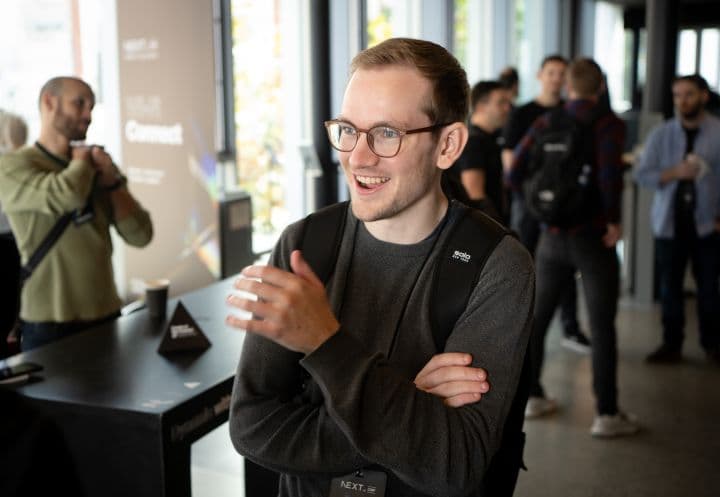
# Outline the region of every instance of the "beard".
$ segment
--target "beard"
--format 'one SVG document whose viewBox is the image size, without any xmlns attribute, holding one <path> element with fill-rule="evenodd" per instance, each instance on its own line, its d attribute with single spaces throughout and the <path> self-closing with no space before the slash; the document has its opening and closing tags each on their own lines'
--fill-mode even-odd
<svg viewBox="0 0 720 497">
<path fill-rule="evenodd" d="M 684 112 L 679 112 L 683 118 L 689 120 L 693 120 L 697 118 L 701 113 L 703 109 L 703 105 L 701 102 L 697 102 L 697 103 Z"/>
<path fill-rule="evenodd" d="M 63 112 L 62 109 L 58 109 L 58 112 L 54 118 L 53 122 L 53 126 L 58 133 L 65 137 L 70 141 L 78 141 L 85 140 L 89 123 L 89 121 L 82 119 L 74 119 Z"/>
<path fill-rule="evenodd" d="M 431 194 L 438 182 L 437 175 L 441 173 L 429 160 L 423 167 L 419 167 L 403 178 L 399 189 L 393 192 L 393 198 L 381 202 L 373 201 L 372 205 L 368 205 L 366 201 L 358 200 L 350 203 L 353 213 L 357 219 L 363 222 L 373 222 L 392 218 L 406 211 Z M 397 175 L 390 180 L 397 181 Z M 354 181 L 351 174 L 350 179 Z M 386 194 L 391 192 L 382 192 Z"/>
</svg>

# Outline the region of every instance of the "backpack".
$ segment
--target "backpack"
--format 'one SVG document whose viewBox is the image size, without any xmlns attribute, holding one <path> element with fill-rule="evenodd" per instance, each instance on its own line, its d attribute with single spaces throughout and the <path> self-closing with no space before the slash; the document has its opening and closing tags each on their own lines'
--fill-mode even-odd
<svg viewBox="0 0 720 497">
<path fill-rule="evenodd" d="M 495 248 L 509 231 L 479 211 L 460 204 L 462 211 L 461 217 L 452 227 L 446 242 L 441 248 L 439 261 L 435 266 L 432 282 L 430 315 L 433 337 L 437 349 L 441 351 L 456 322 L 466 307 L 487 260 Z M 522 430 L 525 406 L 528 398 L 530 381 L 529 354 L 526 353 L 518 387 L 504 426 L 501 444 L 491 462 L 483 483 L 483 495 L 490 497 L 509 497 L 513 494 L 520 468 L 526 469 L 522 459 L 525 437 Z M 307 217 L 298 247 L 321 281 L 327 284 L 333 273 L 345 228 L 349 202 L 344 202 L 321 209 Z M 458 257 L 468 262 L 457 264 Z M 331 233 L 333 239 L 327 240 Z"/>
<path fill-rule="evenodd" d="M 528 211 L 539 221 L 560 228 L 569 228 L 581 225 L 591 220 L 601 204 L 593 165 L 595 161 L 594 126 L 598 116 L 594 114 L 588 123 L 582 123 L 568 114 L 564 107 L 550 111 L 548 127 L 540 132 L 533 147 L 526 181 L 522 185 Z"/>
</svg>

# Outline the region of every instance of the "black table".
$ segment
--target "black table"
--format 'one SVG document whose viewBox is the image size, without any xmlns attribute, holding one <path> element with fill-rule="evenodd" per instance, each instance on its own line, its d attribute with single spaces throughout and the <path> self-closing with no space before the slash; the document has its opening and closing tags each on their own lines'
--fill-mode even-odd
<svg viewBox="0 0 720 497">
<path fill-rule="evenodd" d="M 190 496 L 190 447 L 192 443 L 227 420 L 232 384 L 245 334 L 225 326 L 224 320 L 229 311 L 224 298 L 230 292 L 232 280 L 227 279 L 179 298 L 213 344 L 205 352 L 163 356 L 156 352 L 167 323 L 152 322 L 144 309 L 116 321 L 11 358 L 11 362 L 28 361 L 44 365 L 43 380 L 18 387 L 18 392 L 57 422 L 65 436 L 87 494 L 91 496 Z M 176 299 L 168 303 L 168 320 L 175 307 Z"/>
</svg>

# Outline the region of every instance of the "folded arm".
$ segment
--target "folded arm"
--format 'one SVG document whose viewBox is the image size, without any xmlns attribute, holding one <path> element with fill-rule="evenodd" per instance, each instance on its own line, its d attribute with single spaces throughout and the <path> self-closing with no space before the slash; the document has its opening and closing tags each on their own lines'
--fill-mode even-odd
<svg viewBox="0 0 720 497">
<path fill-rule="evenodd" d="M 247 335 L 231 404 L 231 436 L 239 452 L 268 467 L 292 474 L 340 474 L 374 463 L 387 468 L 411 486 L 436 495 L 463 495 L 480 484 L 484 471 L 498 446 L 505 418 L 515 392 L 529 332 L 534 277 L 528 255 L 509 240 L 502 256 L 493 255 L 465 314 L 460 319 L 446 345 L 446 351 L 471 354 L 474 365 L 483 365 L 490 373 L 491 391 L 481 400 L 456 409 L 443 397 L 422 389 L 382 355 L 369 350 L 341 328 L 304 357 L 253 333 Z M 303 394 L 303 369 L 312 377 L 319 390 Z M 506 264 L 498 270 L 493 257 L 506 257 Z"/>
</svg>

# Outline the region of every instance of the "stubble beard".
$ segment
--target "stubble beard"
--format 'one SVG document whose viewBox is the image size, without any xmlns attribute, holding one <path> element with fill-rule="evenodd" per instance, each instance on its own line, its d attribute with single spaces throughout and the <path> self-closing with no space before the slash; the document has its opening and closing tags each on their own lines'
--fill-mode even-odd
<svg viewBox="0 0 720 497">
<path fill-rule="evenodd" d="M 80 141 L 85 140 L 87 131 L 79 128 L 80 121 L 75 122 L 60 110 L 54 119 L 53 126 L 56 131 L 70 141 Z"/>
<path fill-rule="evenodd" d="M 425 164 L 424 168 L 419 168 L 413 175 L 405 178 L 405 183 L 412 183 L 413 187 L 394 192 L 394 196 L 387 205 L 373 205 L 363 209 L 363 212 L 359 210 L 361 202 L 351 202 L 353 213 L 357 219 L 363 222 L 372 222 L 394 218 L 418 203 L 432 192 L 436 179 L 435 172 L 435 167 L 430 164 Z M 354 177 L 350 173 L 350 179 L 355 182 Z M 367 205 L 367 201 L 362 203 Z"/>
</svg>

